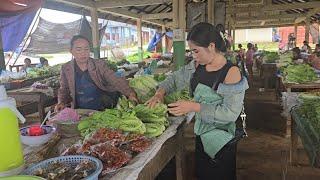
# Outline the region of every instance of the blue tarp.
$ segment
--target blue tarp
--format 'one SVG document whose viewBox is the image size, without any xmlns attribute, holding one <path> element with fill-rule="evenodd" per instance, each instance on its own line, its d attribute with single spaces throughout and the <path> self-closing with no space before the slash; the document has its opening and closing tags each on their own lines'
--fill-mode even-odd
<svg viewBox="0 0 320 180">
<path fill-rule="evenodd" d="M 12 16 L 0 17 L 0 29 L 2 37 L 3 48 L 5 52 L 10 51 L 15 51 L 16 49 L 21 43 L 26 35 L 27 32 L 35 16 L 37 11 L 32 11 L 30 12 L 23 12 L 17 15 Z"/>
<path fill-rule="evenodd" d="M 162 38 L 166 36 L 170 38 L 174 37 L 173 36 L 173 32 L 169 32 L 171 31 L 167 32 L 166 31 L 165 35 L 157 32 L 155 34 L 149 43 L 147 50 L 148 51 L 150 52 L 155 50 L 155 48 L 159 42 L 160 42 Z"/>
<path fill-rule="evenodd" d="M 154 51 L 155 48 L 157 44 L 161 39 L 162 35 L 161 33 L 156 32 L 152 39 L 151 40 L 148 45 L 147 51 L 151 52 L 149 51 Z"/>
</svg>

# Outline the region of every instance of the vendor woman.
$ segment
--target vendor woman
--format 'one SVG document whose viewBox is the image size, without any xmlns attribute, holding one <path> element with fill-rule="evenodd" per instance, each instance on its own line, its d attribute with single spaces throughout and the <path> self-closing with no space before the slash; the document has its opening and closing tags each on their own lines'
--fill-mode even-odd
<svg viewBox="0 0 320 180">
<path fill-rule="evenodd" d="M 226 50 L 225 39 L 220 34 L 214 26 L 208 23 L 199 23 L 192 28 L 187 37 L 188 44 L 193 54 L 193 61 L 175 72 L 160 84 L 156 93 L 147 103 L 152 107 L 158 103 L 163 101 L 164 96 L 178 90 L 188 88 L 195 101 L 179 101 L 168 105 L 170 113 L 177 116 L 181 116 L 190 112 L 196 112 L 196 120 L 194 130 L 196 137 L 196 147 L 195 151 L 196 163 L 196 173 L 197 179 L 204 180 L 208 179 L 213 180 L 232 180 L 236 179 L 236 145 L 232 143 L 227 143 L 235 136 L 235 123 L 242 109 L 244 100 L 245 90 L 248 89 L 248 83 L 245 77 L 242 77 L 239 68 L 227 61 L 223 54 Z"/>
<path fill-rule="evenodd" d="M 124 78 L 117 77 L 114 72 L 109 68 L 104 60 L 90 59 L 90 45 L 89 41 L 85 36 L 77 35 L 71 39 L 71 47 L 70 51 L 73 57 L 73 59 L 62 66 L 60 76 L 60 87 L 58 93 L 58 103 L 55 108 L 56 112 L 62 110 L 67 104 L 71 102 L 72 108 L 87 109 L 102 110 L 106 108 L 111 108 L 116 105 L 119 95 L 124 95 L 134 102 L 138 102 L 137 96 L 133 89 L 129 87 L 128 81 Z"/>
</svg>

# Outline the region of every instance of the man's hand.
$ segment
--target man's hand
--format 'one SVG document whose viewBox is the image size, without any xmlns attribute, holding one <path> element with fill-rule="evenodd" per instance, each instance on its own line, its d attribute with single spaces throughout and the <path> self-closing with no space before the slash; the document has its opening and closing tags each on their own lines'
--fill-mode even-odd
<svg viewBox="0 0 320 180">
<path fill-rule="evenodd" d="M 152 108 L 154 107 L 159 103 L 163 103 L 164 99 L 165 98 L 161 95 L 157 94 L 156 93 L 153 97 L 148 100 L 145 104 L 149 105 L 147 106 Z"/>
<path fill-rule="evenodd" d="M 59 103 L 55 106 L 55 110 L 53 111 L 58 112 L 62 110 L 65 108 L 65 104 L 63 103 Z"/>
<path fill-rule="evenodd" d="M 199 112 L 200 110 L 200 104 L 195 102 L 189 101 L 179 101 L 174 103 L 168 104 L 169 109 L 168 109 L 170 113 L 176 116 L 181 116 L 186 114 L 190 112 Z"/>
<path fill-rule="evenodd" d="M 164 89 L 160 88 L 161 89 L 158 89 L 154 96 L 148 100 L 145 104 L 149 106 L 148 107 L 152 108 L 156 106 L 159 103 L 163 103 L 164 101 L 164 97 L 166 93 Z"/>
<path fill-rule="evenodd" d="M 136 93 L 131 93 L 128 98 L 130 100 L 136 103 L 137 104 L 139 104 L 139 99 L 137 97 Z"/>
</svg>

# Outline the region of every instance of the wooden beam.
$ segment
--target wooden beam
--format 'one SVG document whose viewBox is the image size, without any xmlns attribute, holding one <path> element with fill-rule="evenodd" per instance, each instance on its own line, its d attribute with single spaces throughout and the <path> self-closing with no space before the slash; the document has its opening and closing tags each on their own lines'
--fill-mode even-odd
<svg viewBox="0 0 320 180">
<path fill-rule="evenodd" d="M 91 8 L 91 12 L 90 10 L 91 15 L 92 37 L 92 43 L 93 47 L 94 57 L 96 59 L 100 58 L 100 50 L 99 33 L 98 20 L 97 9 L 95 8 Z"/>
<path fill-rule="evenodd" d="M 186 0 L 179 0 L 179 27 L 181 30 L 182 28 L 184 32 L 186 29 Z"/>
<path fill-rule="evenodd" d="M 303 3 L 289 3 L 278 5 L 274 5 L 263 7 L 263 10 L 266 11 L 270 11 L 279 10 L 283 11 L 293 9 L 307 9 L 311 8 L 320 7 L 320 2 L 305 2 Z"/>
<path fill-rule="evenodd" d="M 124 17 L 134 19 L 136 20 L 141 19 L 141 15 L 136 14 L 128 11 L 128 10 L 117 8 L 115 9 L 98 9 L 98 11 L 108 13 L 115 15 Z M 164 25 L 165 23 L 161 21 L 157 20 L 141 20 L 144 22 L 160 26 Z"/>
<path fill-rule="evenodd" d="M 145 14 L 141 15 L 141 18 L 144 20 L 161 19 L 166 19 L 164 18 L 172 19 L 173 15 L 173 13 L 171 12 L 169 13 L 161 13 L 149 14 Z"/>
<path fill-rule="evenodd" d="M 137 32 L 138 48 L 138 53 L 139 61 L 142 61 L 143 59 L 143 48 L 142 33 L 142 21 L 141 19 L 137 19 Z"/>
<path fill-rule="evenodd" d="M 214 13 L 213 15 L 214 11 L 214 0 L 208 0 L 207 5 L 208 23 L 214 24 Z"/>
<path fill-rule="evenodd" d="M 320 7 L 318 7 L 313 9 L 309 11 L 308 10 L 307 16 L 312 16 L 316 14 L 316 13 L 320 13 Z"/>
<path fill-rule="evenodd" d="M 171 2 L 171 0 L 118 0 L 114 1 L 108 0 L 103 0 L 95 2 L 95 6 L 98 8 L 113 8 L 120 7 L 137 6 L 143 6 L 150 5 L 161 4 Z"/>
<path fill-rule="evenodd" d="M 173 28 L 178 28 L 179 26 L 179 0 L 173 0 L 172 6 L 173 10 L 172 8 L 173 16 Z"/>
<path fill-rule="evenodd" d="M 262 26 L 261 26 L 259 21 L 259 23 L 255 23 L 237 24 L 235 25 L 236 29 L 242 29 L 259 28 L 275 27 L 292 26 L 294 25 L 294 21 L 284 21 L 282 22 L 267 22 Z"/>
<path fill-rule="evenodd" d="M 248 7 L 239 8 L 232 6 L 234 7 L 228 7 L 227 9 L 227 13 L 231 14 L 234 13 L 243 13 L 254 12 L 273 11 L 284 11 L 294 9 L 310 9 L 318 7 L 320 7 L 320 2 L 305 2 L 303 3 L 290 3 L 275 5 L 271 5 L 263 6 L 263 4 L 260 6 L 255 6 L 248 9 Z"/>
<path fill-rule="evenodd" d="M 305 15 L 303 14 L 279 14 L 277 15 L 268 15 L 270 16 L 263 15 L 247 17 L 236 17 L 236 22 L 247 21 L 270 21 L 276 19 L 289 19 L 301 17 L 305 17 Z"/>
<path fill-rule="evenodd" d="M 309 38 L 310 28 L 310 19 L 311 18 L 307 17 L 305 23 L 305 41 L 309 42 Z"/>
<path fill-rule="evenodd" d="M 135 19 L 139 19 L 142 17 L 139 15 L 128 11 L 128 10 L 116 8 L 117 9 L 107 9 L 97 8 L 98 11 L 103 13 L 107 13 L 127 18 Z M 79 7 L 88 9 L 95 8 L 95 5 L 93 1 L 81 0 L 55 0 L 53 1 L 62 3 L 75 7 Z M 161 21 L 153 20 L 143 20 L 143 22 L 160 26 L 164 25 L 165 24 Z"/>
<path fill-rule="evenodd" d="M 2 39 L 1 30 L 0 32 L 0 70 L 7 70 L 6 69 L 5 60 L 3 46 Z M 1 71 L 0 72 L 1 75 Z"/>
<path fill-rule="evenodd" d="M 173 28 L 173 22 L 172 21 L 170 22 L 165 23 L 165 26 L 171 28 Z"/>
<path fill-rule="evenodd" d="M 298 27 L 298 26 L 295 22 L 294 27 L 294 37 L 298 37 L 297 35 Z M 296 48 L 297 44 L 297 38 L 294 42 L 294 45 Z"/>
<path fill-rule="evenodd" d="M 235 48 L 235 37 L 236 39 L 235 33 L 236 35 L 235 31 L 235 27 L 233 25 L 232 30 L 232 48 L 234 52 Z"/>
<path fill-rule="evenodd" d="M 83 0 L 55 0 L 53 1 L 59 2 L 70 5 L 78 7 L 86 8 L 87 9 L 94 8 L 95 6 L 93 1 Z"/>
<path fill-rule="evenodd" d="M 262 3 L 266 0 L 243 0 L 236 2 L 232 5 L 237 5 L 235 6 L 241 5 L 256 4 L 264 4 Z"/>
<path fill-rule="evenodd" d="M 167 51 L 166 42 L 166 37 L 164 34 L 164 37 L 162 39 L 162 52 L 163 54 L 167 52 L 166 49 Z M 166 29 L 164 25 L 162 27 L 162 34 L 166 33 Z"/>
</svg>

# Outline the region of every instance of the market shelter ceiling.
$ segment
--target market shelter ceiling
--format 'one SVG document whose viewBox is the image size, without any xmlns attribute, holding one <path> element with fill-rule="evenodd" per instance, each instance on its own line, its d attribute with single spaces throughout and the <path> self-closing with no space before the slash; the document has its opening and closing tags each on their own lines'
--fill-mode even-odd
<svg viewBox="0 0 320 180">
<path fill-rule="evenodd" d="M 237 0 L 228 0 L 227 5 L 227 12 L 226 14 L 228 23 L 233 25 L 237 28 L 250 28 L 267 27 L 288 26 L 296 24 L 303 24 L 307 21 L 311 22 L 314 21 L 319 21 L 320 17 L 320 0 Z"/>
<path fill-rule="evenodd" d="M 95 1 L 91 0 L 46 0 L 44 7 L 73 13 L 80 13 L 84 12 L 88 14 L 88 11 L 93 8 L 99 12 L 99 17 L 107 19 L 126 23 L 131 24 L 136 24 L 136 20 L 141 18 L 144 26 L 157 26 L 168 25 L 172 20 L 172 4 L 171 0 L 119 0 L 115 1 L 105 0 L 99 0 Z"/>
<path fill-rule="evenodd" d="M 229 24 L 237 28 L 254 28 L 261 27 L 284 26 L 293 25 L 296 23 L 302 23 L 307 20 L 311 21 L 320 20 L 320 0 L 225 0 L 226 4 L 226 25 Z M 132 24 L 136 24 L 136 20 L 141 18 L 145 26 L 163 26 L 161 25 L 170 26 L 174 16 L 172 8 L 172 0 L 90 0 L 46 0 L 45 7 L 67 11 L 78 12 L 82 10 L 90 10 L 90 8 L 97 8 L 100 17 L 108 19 Z M 185 3 L 207 3 L 214 0 L 185 0 Z"/>
</svg>

